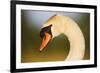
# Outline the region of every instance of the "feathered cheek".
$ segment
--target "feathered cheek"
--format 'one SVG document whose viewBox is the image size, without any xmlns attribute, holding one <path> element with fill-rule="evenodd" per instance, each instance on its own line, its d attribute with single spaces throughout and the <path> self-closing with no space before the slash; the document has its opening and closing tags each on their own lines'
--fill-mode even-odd
<svg viewBox="0 0 100 73">
<path fill-rule="evenodd" d="M 52 38 L 53 38 L 60 35 L 59 31 L 60 32 L 58 29 L 59 28 L 52 27 L 51 30 L 52 34 Z"/>
</svg>

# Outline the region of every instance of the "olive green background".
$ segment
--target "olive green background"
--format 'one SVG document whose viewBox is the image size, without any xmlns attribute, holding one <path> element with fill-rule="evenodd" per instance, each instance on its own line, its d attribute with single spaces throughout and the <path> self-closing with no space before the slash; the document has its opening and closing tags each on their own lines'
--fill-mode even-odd
<svg viewBox="0 0 100 73">
<path fill-rule="evenodd" d="M 65 35 L 62 34 L 56 38 L 55 38 L 49 42 L 49 43 L 42 52 L 39 52 L 39 48 L 41 44 L 42 41 L 39 34 L 43 24 L 44 23 L 52 16 L 61 12 L 46 11 L 39 11 L 25 10 L 21 10 L 21 62 L 23 63 L 38 62 L 59 61 L 64 61 L 66 59 L 70 49 L 70 43 Z M 88 13 L 83 13 L 67 12 L 62 12 L 65 16 L 68 16 L 72 18 L 78 25 L 81 29 L 81 31 L 82 31 L 85 38 L 85 53 L 84 60 L 90 59 L 90 14 Z M 77 41 L 76 42 L 77 44 Z"/>
</svg>

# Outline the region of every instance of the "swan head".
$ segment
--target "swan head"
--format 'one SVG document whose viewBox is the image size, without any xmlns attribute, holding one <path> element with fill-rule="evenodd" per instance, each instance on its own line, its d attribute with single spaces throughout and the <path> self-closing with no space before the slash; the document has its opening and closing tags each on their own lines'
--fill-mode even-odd
<svg viewBox="0 0 100 73">
<path fill-rule="evenodd" d="M 57 15 L 55 15 L 50 18 L 48 20 L 43 26 L 40 32 L 40 36 L 42 39 L 42 43 L 40 47 L 40 52 L 44 49 L 51 39 L 54 39 L 52 38 L 59 36 L 62 32 L 63 34 L 64 27 L 62 30 L 61 27 L 62 21 L 61 20 L 61 16 Z"/>
</svg>

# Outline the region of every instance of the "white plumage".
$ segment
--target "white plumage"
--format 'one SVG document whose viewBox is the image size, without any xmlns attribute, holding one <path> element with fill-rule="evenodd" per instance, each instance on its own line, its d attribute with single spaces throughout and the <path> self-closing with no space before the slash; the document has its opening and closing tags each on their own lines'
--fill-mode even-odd
<svg viewBox="0 0 100 73">
<path fill-rule="evenodd" d="M 74 20 L 69 17 L 62 15 L 58 14 L 53 16 L 49 19 L 48 20 L 43 26 L 44 27 L 48 26 L 52 24 L 51 30 L 52 34 L 52 39 L 55 37 L 59 36 L 62 32 L 63 33 L 67 36 L 70 43 L 70 50 L 67 58 L 65 59 L 68 60 L 80 60 L 84 58 L 85 48 L 85 40 L 82 32 L 81 31 L 81 30 L 78 25 Z"/>
</svg>

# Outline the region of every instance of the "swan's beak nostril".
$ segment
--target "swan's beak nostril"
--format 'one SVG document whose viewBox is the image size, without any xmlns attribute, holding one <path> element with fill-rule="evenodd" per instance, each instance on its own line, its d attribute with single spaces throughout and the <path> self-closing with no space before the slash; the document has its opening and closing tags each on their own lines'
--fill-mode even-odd
<svg viewBox="0 0 100 73">
<path fill-rule="evenodd" d="M 42 41 L 42 43 L 39 50 L 40 50 L 41 53 L 42 51 L 46 46 L 50 40 L 51 39 L 51 35 L 49 33 L 45 32 L 45 36 Z"/>
</svg>

